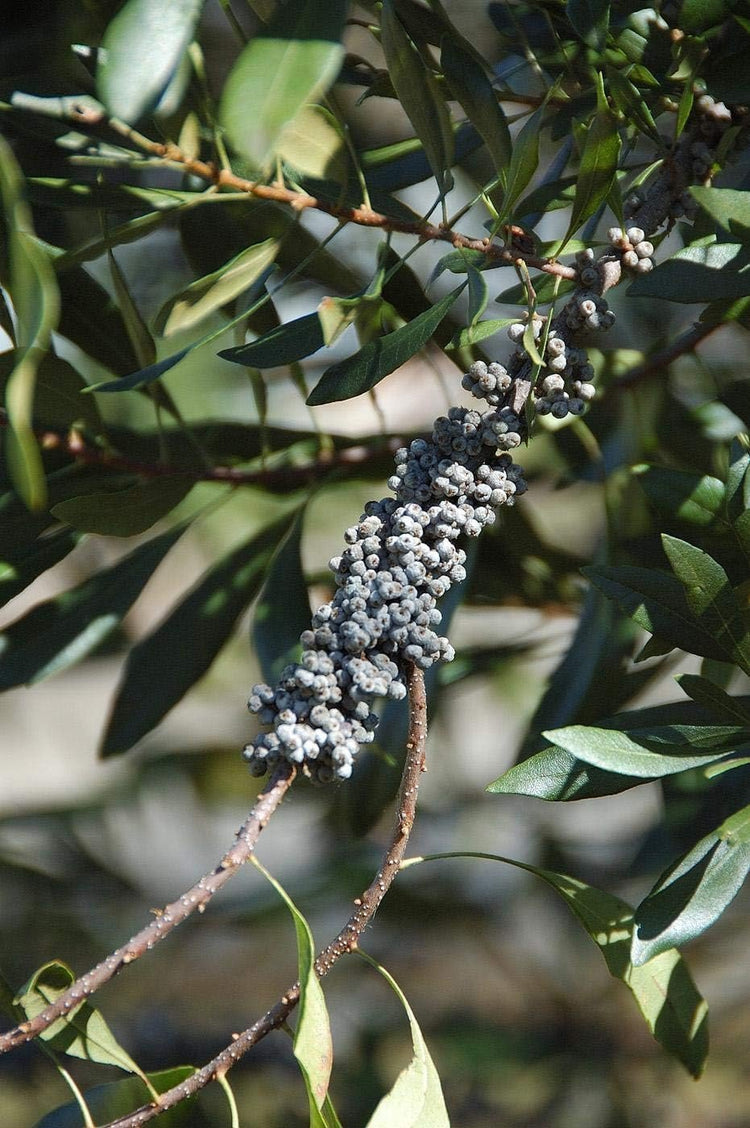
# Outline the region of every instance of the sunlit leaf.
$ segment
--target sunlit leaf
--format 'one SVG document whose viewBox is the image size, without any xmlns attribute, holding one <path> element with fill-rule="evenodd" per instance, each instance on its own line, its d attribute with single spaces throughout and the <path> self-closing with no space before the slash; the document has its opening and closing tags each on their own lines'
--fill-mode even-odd
<svg viewBox="0 0 750 1128">
<path fill-rule="evenodd" d="M 723 483 L 719 479 L 706 475 L 659 466 L 645 465 L 633 469 L 639 483 L 651 503 L 662 512 L 696 526 L 707 526 L 713 524 L 722 509 L 725 491 Z"/>
<path fill-rule="evenodd" d="M 348 164 L 345 144 L 341 128 L 332 114 L 321 106 L 307 105 L 301 108 L 290 123 L 283 128 L 276 144 L 276 152 L 281 159 L 303 174 L 321 180 L 327 180 L 342 184 L 346 183 L 348 172 Z"/>
<path fill-rule="evenodd" d="M 103 40 L 97 72 L 97 89 L 99 97 L 112 115 L 132 124 L 157 105 L 173 77 L 192 39 L 203 5 L 203 0 L 128 0 L 107 27 Z"/>
<path fill-rule="evenodd" d="M 609 108 L 604 94 L 601 76 L 599 76 L 597 90 L 598 108 L 586 132 L 569 226 L 564 242 L 592 215 L 608 196 L 615 178 L 621 144 L 616 120 Z"/>
<path fill-rule="evenodd" d="M 530 116 L 514 140 L 512 154 L 506 181 L 502 212 L 503 218 L 507 218 L 511 213 L 515 204 L 528 185 L 537 170 L 539 159 L 539 134 L 542 122 L 542 109 L 540 108 Z"/>
</svg>

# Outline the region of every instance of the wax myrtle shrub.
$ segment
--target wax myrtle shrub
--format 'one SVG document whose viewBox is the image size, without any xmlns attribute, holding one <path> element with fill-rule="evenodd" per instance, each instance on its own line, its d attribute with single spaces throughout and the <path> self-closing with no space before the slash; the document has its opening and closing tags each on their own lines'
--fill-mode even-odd
<svg viewBox="0 0 750 1128">
<path fill-rule="evenodd" d="M 131 754 L 207 672 L 254 608 L 232 691 L 236 707 L 250 689 L 246 748 L 232 751 L 232 790 L 243 789 L 251 812 L 215 868 L 149 918 L 112 950 L 90 943 L 91 971 L 66 964 L 65 922 L 28 926 L 43 963 L 8 957 L 18 973 L 3 981 L 3 1052 L 46 1054 L 72 1092 L 16 1117 L 41 1126 L 247 1123 L 409 1125 L 570 1123 L 568 1106 L 543 1084 L 521 1103 L 456 1083 L 472 1056 L 458 1027 L 441 1037 L 446 1094 L 404 983 L 361 949 L 378 942 L 371 920 L 388 893 L 391 944 L 398 949 L 399 909 L 449 930 L 470 904 L 461 885 L 486 864 L 525 870 L 550 888 L 631 995 L 661 1054 L 698 1078 L 708 1058 L 708 1008 L 681 953 L 733 904 L 750 866 L 750 442 L 750 386 L 743 345 L 750 322 L 750 21 L 742 3 L 496 2 L 471 14 L 439 1 L 206 3 L 195 0 L 128 0 L 56 7 L 46 40 L 29 25 L 10 46 L 0 109 L 2 436 L 0 688 L 5 691 L 124 656 L 98 750 L 108 760 Z M 661 814 L 619 866 L 574 866 L 551 828 L 540 851 L 500 857 L 479 834 L 428 838 L 441 852 L 407 857 L 425 759 L 428 720 L 440 712 L 446 734 L 459 687 L 491 678 L 507 687 L 539 644 L 509 631 L 502 613 L 521 608 L 576 619 L 515 741 L 498 712 L 483 816 L 589 799 L 606 826 L 619 794 L 649 782 Z M 210 928 L 171 936 L 250 860 L 297 938 L 297 979 L 235 1028 L 227 1018 L 205 1064 L 178 1064 L 181 1048 L 162 1038 L 154 1069 L 131 1058 L 90 998 L 159 943 Z M 370 1067 L 337 1075 L 322 979 L 338 964 L 372 976 L 355 954 L 381 974 L 404 1010 L 412 1054 L 386 1094 Z M 333 872 L 352 909 L 319 945 L 296 901 L 313 907 L 321 889 L 287 891 L 254 855 L 261 831 L 296 801 L 325 805 Z M 194 534 L 217 524 L 226 530 L 192 585 L 166 585 L 156 621 L 133 642 L 127 619 Z M 282 1075 L 297 1104 L 259 1108 L 241 1084 L 252 1061 L 273 1073 L 266 1035 L 287 1032 L 304 1084 Z M 442 866 L 449 876 L 436 918 L 401 891 Z M 303 565 L 321 515 L 338 533 L 328 571 Z M 390 425 L 387 392 L 417 384 L 419 409 Z M 479 641 L 462 647 L 449 639 L 472 609 L 490 624 Z M 575 946 L 561 925 L 547 957 L 562 976 Z M 609 1125 L 630 1104 L 623 1094 L 576 1122 Z M 487 1069 L 525 1061 L 520 1049 L 499 1049 L 490 1035 Z M 533 506 L 536 493 L 573 536 L 555 535 Z M 469 759 L 481 732 L 464 716 L 459 737 Z M 442 736 L 431 743 L 430 762 L 457 755 Z M 369 834 L 386 842 L 379 866 L 361 840 Z M 116 885 L 115 871 L 90 858 L 102 882 Z M 232 998 L 211 997 L 212 1025 Z M 262 957 L 272 979 L 277 961 L 273 946 Z M 696 945 L 711 966 L 711 936 Z M 597 511 L 580 515 L 581 490 Z M 156 305 L 148 287 L 163 275 Z"/>
</svg>

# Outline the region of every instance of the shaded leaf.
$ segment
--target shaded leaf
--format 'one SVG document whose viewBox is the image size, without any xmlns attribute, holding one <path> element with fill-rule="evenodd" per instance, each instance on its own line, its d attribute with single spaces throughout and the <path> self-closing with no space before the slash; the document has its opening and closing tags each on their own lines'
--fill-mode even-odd
<svg viewBox="0 0 750 1128">
<path fill-rule="evenodd" d="M 50 535 L 33 541 L 22 551 L 16 545 L 12 553 L 0 549 L 0 606 L 3 606 L 27 587 L 35 579 L 68 555 L 76 545 L 78 536 L 69 529 L 61 529 Z"/>
<path fill-rule="evenodd" d="M 512 143 L 506 119 L 489 79 L 484 70 L 471 53 L 458 43 L 454 37 L 446 34 L 441 43 L 441 64 L 451 92 L 482 137 L 492 158 L 496 171 L 504 183 L 506 171 L 511 159 Z"/>
<path fill-rule="evenodd" d="M 750 229 L 750 193 L 734 189 L 718 188 L 702 186 L 691 186 L 690 192 L 702 209 L 721 227 L 730 232 L 736 232 L 737 226 L 741 229 Z"/>
<path fill-rule="evenodd" d="M 665 950 L 692 940 L 712 925 L 736 896 L 744 881 L 750 865 L 750 807 L 746 807 L 731 816 L 715 831 L 705 836 L 661 877 L 636 911 L 631 958 L 637 967 Z"/>
<path fill-rule="evenodd" d="M 683 674 L 676 679 L 681 688 L 697 703 L 706 707 L 709 711 L 722 716 L 725 720 L 750 726 L 750 711 L 740 698 L 733 697 L 712 681 L 705 677 L 691 674 Z"/>
<path fill-rule="evenodd" d="M 103 427 L 102 420 L 95 399 L 81 393 L 87 386 L 80 375 L 69 363 L 49 352 L 41 358 L 37 371 L 34 391 L 33 412 L 34 423 L 37 428 L 48 426 L 62 432 L 75 424 L 86 426 L 94 435 L 100 433 Z M 19 349 L 0 354 L 0 387 L 6 383 L 19 358 Z"/>
<path fill-rule="evenodd" d="M 294 1037 L 294 1053 L 302 1072 L 309 1098 L 311 1128 L 326 1128 L 330 1121 L 321 1114 L 327 1094 L 333 1060 L 333 1047 L 327 1010 L 320 982 L 315 970 L 315 948 L 312 933 L 307 921 L 283 888 L 253 855 L 250 860 L 274 887 L 288 908 L 294 923 L 297 943 L 298 973 L 300 992 L 298 1019 Z"/>
<path fill-rule="evenodd" d="M 102 43 L 97 70 L 97 93 L 111 115 L 132 124 L 155 107 L 169 85 L 192 39 L 203 5 L 202 0 L 128 0 L 107 27 Z"/>
<path fill-rule="evenodd" d="M 360 952 L 368 962 L 383 976 L 399 999 L 408 1017 L 412 1040 L 413 1057 L 409 1064 L 399 1075 L 389 1093 L 382 1098 L 367 1124 L 367 1128 L 393 1128 L 397 1125 L 401 1128 L 449 1128 L 450 1124 L 438 1074 L 415 1016 L 401 989 L 385 968 Z"/>
<path fill-rule="evenodd" d="M 750 260 L 749 249 L 741 244 L 727 242 L 689 246 L 681 250 L 647 274 L 640 274 L 627 291 L 633 296 L 662 298 L 673 302 L 688 303 L 743 298 L 750 292 Z"/>
<path fill-rule="evenodd" d="M 216 271 L 195 281 L 168 301 L 157 314 L 154 327 L 166 337 L 195 326 L 201 320 L 230 302 L 255 284 L 274 261 L 278 251 L 278 240 L 268 239 L 262 243 L 249 247 Z"/>
<path fill-rule="evenodd" d="M 123 489 L 89 493 L 84 495 L 70 498 L 53 506 L 51 512 L 56 518 L 69 524 L 81 532 L 90 532 L 108 536 L 127 537 L 143 533 L 172 510 L 185 498 L 195 483 L 195 478 L 177 474 L 149 479 Z"/>
<path fill-rule="evenodd" d="M 137 1108 L 150 1102 L 153 1098 L 143 1081 L 133 1076 L 110 1084 L 97 1086 L 86 1091 L 84 1095 L 86 1103 L 92 1115 L 100 1125 L 127 1115 Z M 79 1105 L 74 1101 L 51 1112 L 36 1124 L 35 1128 L 84 1128 Z M 157 1093 L 163 1093 L 190 1077 L 195 1071 L 194 1066 L 178 1066 L 170 1069 L 146 1074 L 149 1083 Z M 160 1122 L 167 1128 L 188 1128 L 193 1116 L 193 1105 L 191 1101 L 184 1101 L 174 1108 L 160 1114 Z"/>
<path fill-rule="evenodd" d="M 141 545 L 115 565 L 101 570 L 78 586 L 53 599 L 38 605 L 0 634 L 0 690 L 40 680 L 64 669 L 83 659 L 112 632 L 135 601 L 160 562 L 185 530 L 181 525 Z"/>
<path fill-rule="evenodd" d="M 450 170 L 454 159 L 454 146 L 451 122 L 443 96 L 435 78 L 407 33 L 397 14 L 392 0 L 384 0 L 380 18 L 381 28 L 381 40 L 390 78 L 399 100 L 423 146 L 441 195 L 451 188 Z"/>
<path fill-rule="evenodd" d="M 307 587 L 301 560 L 301 545 L 303 516 L 301 511 L 295 519 L 288 534 L 281 544 L 269 568 L 268 575 L 254 610 L 252 637 L 263 675 L 270 685 L 276 684 L 284 667 L 299 658 L 301 652 L 300 633 L 310 627 L 311 614 Z"/>
<path fill-rule="evenodd" d="M 246 45 L 233 67 L 224 86 L 220 107 L 220 119 L 232 145 L 257 168 L 264 168 L 273 153 L 282 130 L 293 120 L 301 108 L 324 94 L 336 77 L 344 57 L 344 49 L 340 42 L 346 6 L 343 0 L 329 0 L 324 4 L 298 0 L 289 0 L 279 5 L 269 26 Z"/>
<path fill-rule="evenodd" d="M 286 515 L 230 552 L 205 573 L 153 631 L 134 646 L 129 654 L 102 742 L 101 755 L 105 757 L 125 752 L 153 728 L 209 668 L 231 633 L 239 616 L 258 592 L 279 541 L 288 528 L 290 517 Z"/>
<path fill-rule="evenodd" d="M 711 526 L 723 508 L 725 490 L 722 481 L 710 476 L 658 466 L 644 465 L 633 469 L 638 481 L 650 502 L 662 512 L 699 527 Z"/>
<path fill-rule="evenodd" d="M 597 50 L 601 50 L 605 44 L 608 30 L 610 5 L 609 0 L 566 0 L 566 14 L 575 31 L 587 45 Z"/>
<path fill-rule="evenodd" d="M 218 354 L 221 358 L 235 363 L 258 368 L 281 367 L 305 358 L 322 348 L 325 343 L 323 329 L 317 312 L 304 316 L 272 329 L 252 342 L 238 347 L 222 350 Z"/>
<path fill-rule="evenodd" d="M 353 356 L 328 368 L 306 400 L 309 405 L 316 405 L 348 399 L 368 391 L 386 376 L 402 365 L 426 345 L 464 287 L 464 283 L 409 323 L 390 333 L 369 342 Z"/>
</svg>

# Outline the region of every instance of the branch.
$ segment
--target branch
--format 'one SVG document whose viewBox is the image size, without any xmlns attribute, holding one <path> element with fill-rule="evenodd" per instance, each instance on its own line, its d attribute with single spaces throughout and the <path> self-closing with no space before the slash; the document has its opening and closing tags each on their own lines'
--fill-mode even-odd
<svg viewBox="0 0 750 1128">
<path fill-rule="evenodd" d="M 697 324 L 662 349 L 655 352 L 645 360 L 628 371 L 621 377 L 612 383 L 610 390 L 615 391 L 628 388 L 644 379 L 662 372 L 683 355 L 693 352 L 700 343 L 715 331 L 725 326 L 726 322 L 716 321 Z"/>
<path fill-rule="evenodd" d="M 182 168 L 185 172 L 221 189 L 228 189 L 291 206 L 297 212 L 312 209 L 329 215 L 343 222 L 395 232 L 413 235 L 422 242 L 437 241 L 447 242 L 454 247 L 481 251 L 491 260 L 508 264 L 521 260 L 529 266 L 568 280 L 576 280 L 576 269 L 530 253 L 521 242 L 516 242 L 512 231 L 509 245 L 494 244 L 489 237 L 473 238 L 447 227 L 427 223 L 421 220 L 411 221 L 399 220 L 365 206 L 353 207 L 325 200 L 305 192 L 292 190 L 278 184 L 270 185 L 240 177 L 228 169 L 221 169 L 212 163 L 188 156 L 176 144 L 155 142 L 117 119 L 107 117 L 102 108 L 72 99 L 66 109 L 66 117 L 84 127 L 106 126 L 143 152 Z"/>
<path fill-rule="evenodd" d="M 397 874 L 405 853 L 414 820 L 421 774 L 425 769 L 426 718 L 427 707 L 423 672 L 410 664 L 407 675 L 410 707 L 409 729 L 406 747 L 406 759 L 396 804 L 396 820 L 389 844 L 377 873 L 367 890 L 354 902 L 355 908 L 346 925 L 318 956 L 315 963 L 315 971 L 321 978 L 328 973 L 338 959 L 356 949 L 360 937 L 372 919 Z M 213 1059 L 180 1084 L 161 1094 L 158 1104 L 145 1105 L 131 1113 L 107 1124 L 102 1128 L 138 1128 L 199 1091 L 212 1081 L 223 1076 L 261 1039 L 284 1023 L 299 1001 L 300 984 L 295 982 L 261 1018 L 239 1035 Z"/>
<path fill-rule="evenodd" d="M 211 872 L 203 877 L 176 901 L 157 912 L 156 918 L 122 946 L 77 980 L 52 1003 L 37 1015 L 0 1036 L 0 1054 L 32 1039 L 74 1008 L 115 976 L 125 965 L 133 962 L 152 948 L 196 910 L 202 912 L 210 899 L 238 870 L 250 858 L 260 834 L 293 782 L 297 771 L 291 764 L 284 764 L 274 774 L 260 793 L 250 814 L 238 832 L 234 844 Z"/>
</svg>

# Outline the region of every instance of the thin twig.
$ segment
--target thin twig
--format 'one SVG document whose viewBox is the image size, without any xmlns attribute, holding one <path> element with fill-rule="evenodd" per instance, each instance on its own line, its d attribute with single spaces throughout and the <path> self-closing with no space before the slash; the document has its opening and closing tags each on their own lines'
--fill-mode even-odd
<svg viewBox="0 0 750 1128">
<path fill-rule="evenodd" d="M 407 676 L 410 707 L 409 729 L 406 747 L 406 760 L 396 805 L 396 820 L 389 844 L 377 873 L 367 890 L 354 902 L 355 908 L 347 923 L 337 936 L 316 958 L 315 969 L 319 977 L 326 975 L 339 958 L 355 949 L 363 932 L 372 919 L 398 872 L 405 853 L 414 820 L 420 779 L 425 766 L 426 721 L 426 697 L 423 672 L 410 665 Z M 160 1095 L 159 1104 L 146 1105 L 108 1124 L 102 1128 L 138 1128 L 199 1091 L 212 1081 L 223 1076 L 255 1045 L 270 1032 L 283 1024 L 298 1003 L 300 994 L 299 983 L 295 983 L 260 1019 L 238 1036 L 213 1059 L 180 1084 Z"/>
<path fill-rule="evenodd" d="M 238 832 L 233 845 L 210 873 L 203 877 L 177 900 L 160 911 L 152 921 L 125 944 L 73 983 L 64 993 L 37 1015 L 0 1036 L 0 1052 L 5 1052 L 32 1039 L 72 1010 L 106 983 L 124 966 L 133 962 L 155 946 L 196 910 L 202 912 L 210 899 L 238 870 L 250 858 L 260 834 L 293 782 L 297 771 L 291 764 L 285 764 L 274 773 L 260 794 L 250 814 Z"/>
<path fill-rule="evenodd" d="M 692 353 L 699 344 L 715 331 L 725 326 L 726 322 L 717 321 L 697 324 L 662 349 L 655 352 L 644 361 L 632 368 L 612 383 L 610 390 L 615 391 L 631 387 L 642 380 L 665 371 L 674 361 L 687 354 Z"/>
</svg>

